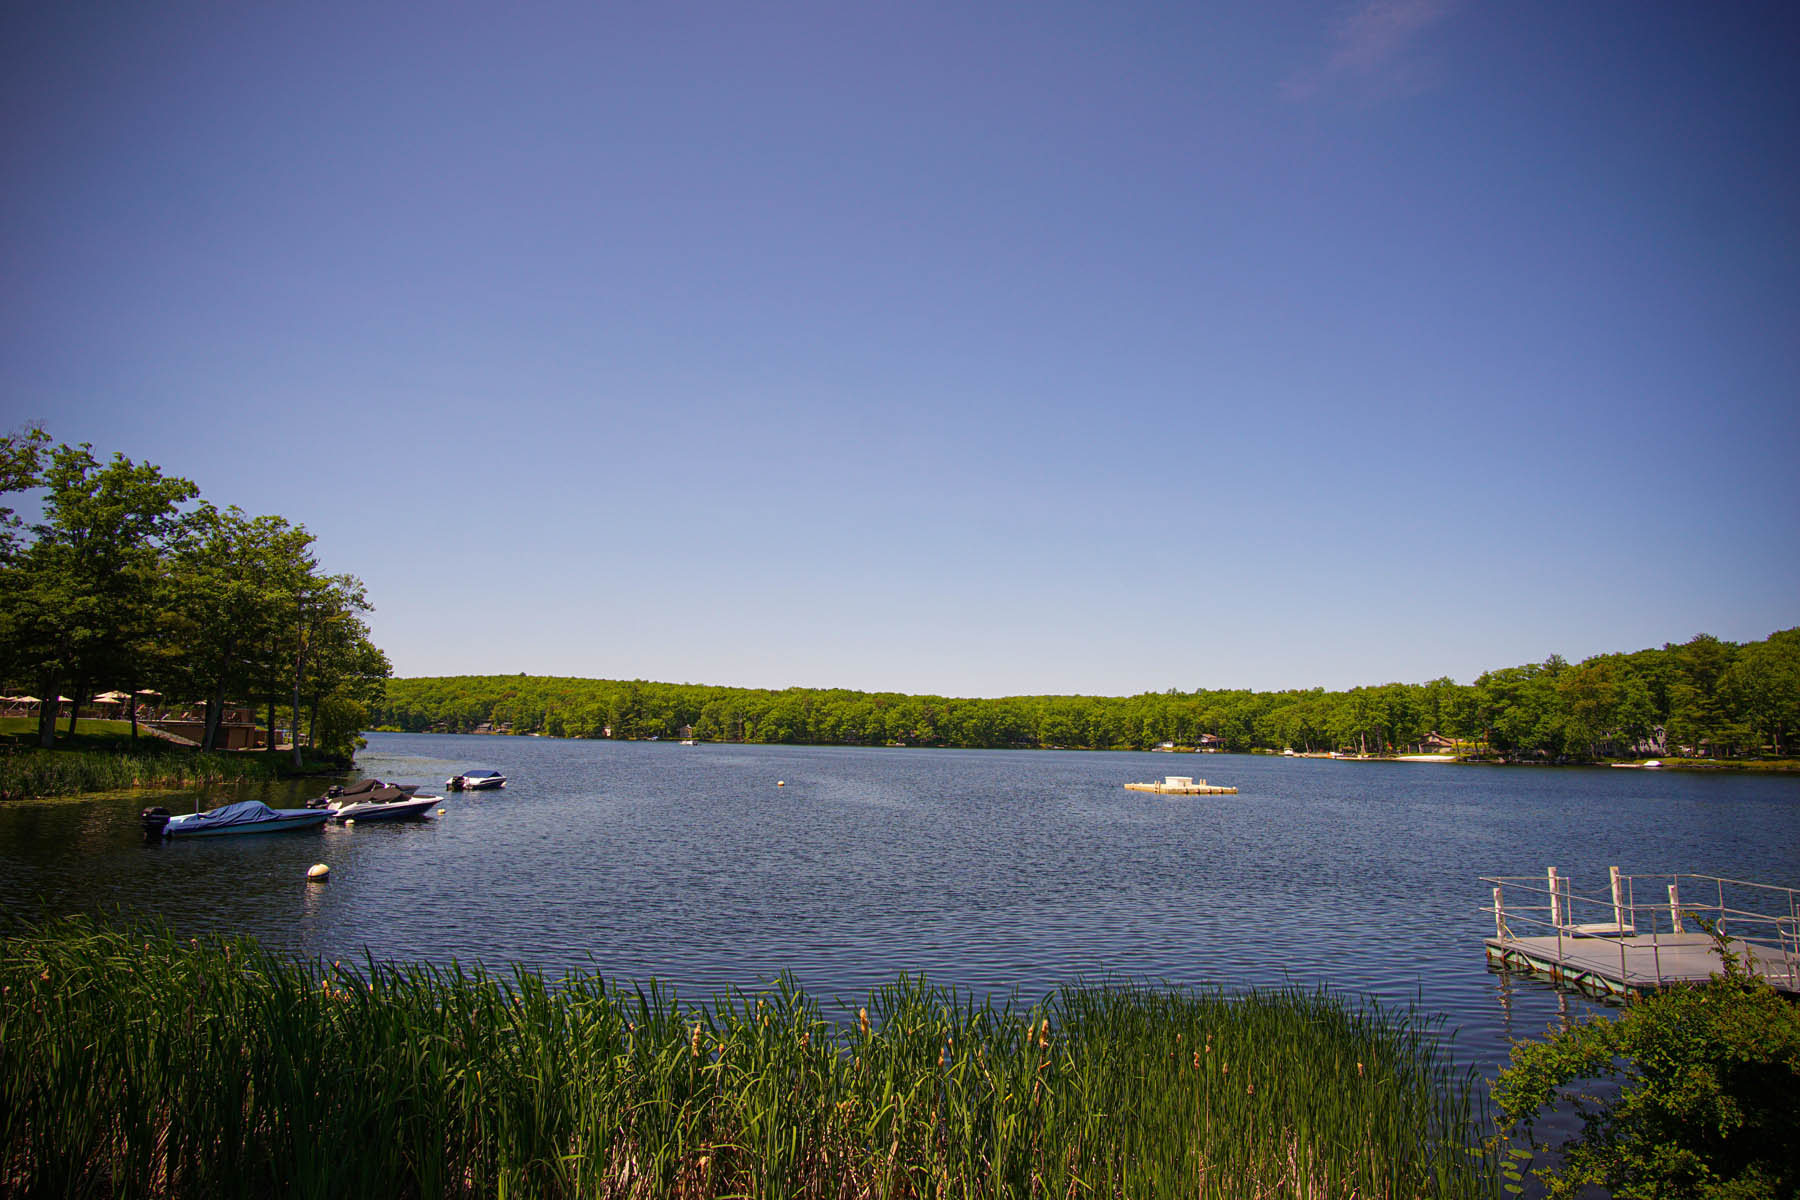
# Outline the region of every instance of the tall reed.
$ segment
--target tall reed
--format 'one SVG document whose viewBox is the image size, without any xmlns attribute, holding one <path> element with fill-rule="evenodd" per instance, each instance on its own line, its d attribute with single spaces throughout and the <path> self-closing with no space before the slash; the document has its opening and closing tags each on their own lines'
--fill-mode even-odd
<svg viewBox="0 0 1800 1200">
<path fill-rule="evenodd" d="M 1499 1177 L 1476 1124 L 1486 1118 L 1472 1078 L 1448 1068 L 1433 1029 L 1409 1015 L 1293 990 L 1238 995 L 1135 987 L 1069 988 L 1036 1005 L 984 1002 L 904 977 L 835 1021 L 787 978 L 760 995 L 730 994 L 694 1007 L 659 987 L 619 988 L 590 973 L 550 980 L 530 971 L 364 962 L 360 967 L 283 959 L 246 940 L 179 941 L 164 930 L 67 919 L 19 928 L 0 947 L 0 1193 L 33 1196 L 150 1196 L 1057 1197 L 1456 1197 L 1497 1195 Z"/>
</svg>

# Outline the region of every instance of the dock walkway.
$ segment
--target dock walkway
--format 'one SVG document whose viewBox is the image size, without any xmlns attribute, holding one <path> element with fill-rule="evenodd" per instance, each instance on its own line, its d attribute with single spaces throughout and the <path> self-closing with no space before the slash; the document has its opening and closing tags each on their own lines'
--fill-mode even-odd
<svg viewBox="0 0 1800 1200">
<path fill-rule="evenodd" d="M 1574 894 L 1569 879 L 1551 867 L 1544 877 L 1484 877 L 1492 887 L 1493 904 L 1482 909 L 1495 917 L 1495 934 L 1485 939 L 1486 960 L 1498 969 L 1533 974 L 1595 995 L 1641 993 L 1665 987 L 1701 983 L 1725 969 L 1719 945 L 1780 992 L 1800 995 L 1800 891 L 1699 875 L 1626 876 L 1611 867 L 1607 898 Z M 1702 922 L 1719 932 L 1720 940 L 1704 930 Z M 1640 895 L 1656 896 L 1652 903 L 1638 902 Z"/>
<path fill-rule="evenodd" d="M 1711 937 L 1705 934 L 1662 934 L 1609 938 L 1548 936 L 1486 939 L 1487 960 L 1501 969 L 1544 976 L 1552 982 L 1590 992 L 1620 994 L 1654 990 L 1671 985 L 1701 983 L 1724 970 L 1721 956 Z M 1781 958 L 1765 959 L 1766 947 L 1732 938 L 1729 946 L 1741 963 L 1748 954 L 1752 969 L 1779 991 L 1800 994 L 1800 980 Z"/>
</svg>

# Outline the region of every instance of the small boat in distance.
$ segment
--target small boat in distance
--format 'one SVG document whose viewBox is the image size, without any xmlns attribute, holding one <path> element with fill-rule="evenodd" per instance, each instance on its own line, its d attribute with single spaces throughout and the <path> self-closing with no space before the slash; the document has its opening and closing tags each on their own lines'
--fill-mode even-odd
<svg viewBox="0 0 1800 1200">
<path fill-rule="evenodd" d="M 503 788 L 507 781 L 504 775 L 494 770 L 468 771 L 453 777 L 445 783 L 449 791 L 471 791 Z"/>
<path fill-rule="evenodd" d="M 168 809 L 159 806 L 142 810 L 140 815 L 145 834 L 151 839 L 263 833 L 321 827 L 331 815 L 329 811 L 309 808 L 293 809 L 273 809 L 259 801 L 247 800 L 192 814 L 172 815 Z"/>
</svg>

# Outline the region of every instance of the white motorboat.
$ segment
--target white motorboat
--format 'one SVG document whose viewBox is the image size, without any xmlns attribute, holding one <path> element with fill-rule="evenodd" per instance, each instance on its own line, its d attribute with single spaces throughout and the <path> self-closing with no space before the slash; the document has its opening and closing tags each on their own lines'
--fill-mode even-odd
<svg viewBox="0 0 1800 1200">
<path fill-rule="evenodd" d="M 467 772 L 453 777 L 445 783 L 449 791 L 463 791 L 486 790 L 503 788 L 507 782 L 505 776 L 495 770 L 481 770 Z"/>
<path fill-rule="evenodd" d="M 401 820 L 425 816 L 432 808 L 443 801 L 444 797 L 432 795 L 397 795 L 390 798 L 378 794 L 367 798 L 346 800 L 334 803 L 330 808 L 338 823 Z"/>
</svg>

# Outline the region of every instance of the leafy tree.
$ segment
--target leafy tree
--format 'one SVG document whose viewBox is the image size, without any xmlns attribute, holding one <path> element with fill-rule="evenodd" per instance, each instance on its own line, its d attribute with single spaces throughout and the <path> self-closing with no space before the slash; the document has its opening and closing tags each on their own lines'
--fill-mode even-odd
<svg viewBox="0 0 1800 1200">
<path fill-rule="evenodd" d="M 1783 754 L 1786 734 L 1800 725 L 1800 628 L 1772 634 L 1765 642 L 1742 646 L 1732 664 L 1722 674 L 1720 684 L 1732 707 L 1754 731 L 1758 745 L 1766 738 L 1777 755 Z"/>
<path fill-rule="evenodd" d="M 1672 742 L 1690 746 L 1700 753 L 1713 753 L 1725 749 L 1737 739 L 1731 716 L 1724 707 L 1719 685 L 1732 663 L 1737 647 L 1710 635 L 1700 634 L 1679 646 L 1666 646 L 1673 670 L 1668 690 L 1667 734 Z"/>
<path fill-rule="evenodd" d="M 0 495 L 32 489 L 39 485 L 41 464 L 50 439 L 42 429 L 33 427 L 21 433 L 0 436 Z M 0 564 L 10 560 L 17 548 L 17 536 L 24 523 L 10 506 L 0 506 Z"/>
<path fill-rule="evenodd" d="M 191 519 L 191 534 L 175 555 L 173 606 L 181 655 L 176 686 L 186 694 L 204 698 L 207 709 L 202 745 L 210 750 L 214 746 L 227 697 L 271 691 L 282 613 L 297 584 L 297 566 L 311 538 L 278 516 L 249 517 L 234 505 L 223 510 L 204 503 Z"/>
<path fill-rule="evenodd" d="M 22 447 L 15 438 L 4 451 L 14 482 L 34 484 L 43 490 L 43 519 L 31 527 L 33 541 L 21 551 L 7 553 L 0 589 L 0 634 L 6 642 L 0 657 L 9 674 L 32 679 L 42 696 L 39 737 L 42 746 L 53 745 L 57 698 L 66 686 L 74 698 L 71 725 L 92 684 L 101 679 L 141 677 L 146 655 L 143 641 L 155 623 L 164 552 L 182 534 L 182 505 L 198 495 L 194 484 L 118 455 L 104 465 L 92 455 L 92 445 L 69 446 L 28 439 Z M 37 474 L 25 475 L 35 461 Z"/>
</svg>

